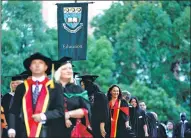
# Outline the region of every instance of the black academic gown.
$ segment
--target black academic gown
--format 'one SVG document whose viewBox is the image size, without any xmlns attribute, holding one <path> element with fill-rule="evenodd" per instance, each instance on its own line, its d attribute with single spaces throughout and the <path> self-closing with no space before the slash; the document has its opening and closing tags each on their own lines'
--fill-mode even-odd
<svg viewBox="0 0 191 138">
<path fill-rule="evenodd" d="M 137 137 L 138 138 L 144 138 L 145 136 L 144 129 L 143 127 L 146 123 L 146 119 L 145 112 L 139 108 L 130 107 L 129 109 L 130 115 L 130 123 L 129 121 L 131 128 L 132 126 L 132 129 Z"/>
<path fill-rule="evenodd" d="M 81 87 L 72 83 L 67 83 L 65 87 L 62 87 L 62 94 L 63 94 L 65 99 L 64 102 L 65 106 L 67 106 L 67 109 L 68 111 L 77 109 L 82 108 L 84 108 L 88 110 L 88 115 L 90 121 L 91 111 L 91 106 L 88 100 L 88 96 L 86 91 L 86 95 L 87 99 L 82 98 L 84 97 L 79 96 L 80 93 L 81 95 L 84 91 Z M 51 137 L 69 138 L 70 138 L 72 129 L 73 129 L 76 123 L 76 119 L 72 118 L 70 118 L 71 122 L 72 122 L 72 126 L 69 128 L 66 127 L 65 122 L 65 118 L 63 115 L 63 117 L 56 119 L 53 123 L 51 131 Z M 68 97 L 64 94 L 71 94 L 73 95 L 72 97 Z M 85 126 L 85 118 L 82 118 L 82 122 Z M 60 85 L 61 87 L 61 84 Z"/>
<path fill-rule="evenodd" d="M 105 94 L 100 92 L 97 92 L 92 95 L 93 96 L 93 100 L 91 104 L 92 106 L 91 105 L 92 113 L 91 122 L 92 126 L 91 124 L 93 130 L 93 134 L 94 138 L 102 138 L 100 130 L 100 123 L 105 123 L 105 130 L 107 134 L 106 137 L 109 137 L 109 124 L 110 120 L 109 111 L 108 101 L 106 96 Z"/>
<path fill-rule="evenodd" d="M 2 99 L 1 104 L 3 106 L 4 110 L 5 118 L 8 124 L 9 118 L 9 110 L 12 104 L 14 96 L 9 93 L 8 93 L 4 95 Z M 4 138 L 8 137 L 7 133 L 7 129 L 3 129 L 3 132 L 2 137 Z M 17 134 L 16 137 L 20 138 L 20 131 L 18 126 L 16 129 Z M 20 126 L 20 121 L 21 121 L 18 117 L 16 120 L 16 125 L 19 126 Z"/>
<path fill-rule="evenodd" d="M 116 138 L 132 138 L 134 136 L 131 132 L 131 131 L 128 130 L 125 125 L 125 122 L 129 120 L 129 119 L 128 115 L 124 112 L 125 111 L 119 110 L 119 113 L 117 123 Z M 122 107 L 126 107 L 128 110 L 128 105 L 126 101 L 122 99 L 121 102 L 120 108 Z M 114 118 L 113 113 L 114 115 L 114 110 L 112 109 L 110 109 L 110 116 Z M 110 127 L 110 133 L 111 131 L 111 118 L 110 121 L 110 125 L 109 129 Z M 110 136 L 111 138 L 111 135 Z"/>
<path fill-rule="evenodd" d="M 52 88 L 54 89 L 50 88 L 50 85 L 47 85 L 47 89 L 49 90 L 49 98 L 47 110 L 44 113 L 47 119 L 45 124 L 43 124 L 40 133 L 40 137 L 47 137 L 47 132 L 51 126 L 51 124 L 50 122 L 54 119 L 60 117 L 64 115 L 63 108 L 64 108 L 63 104 L 63 100 L 62 89 L 59 84 L 54 83 L 56 84 L 53 85 L 56 87 Z M 18 86 L 17 87 L 14 98 L 12 106 L 9 113 L 9 124 L 8 122 L 9 129 L 11 128 L 15 130 L 18 127 L 20 127 L 20 130 L 22 130 L 22 136 L 20 136 L 24 138 L 27 137 L 26 129 L 24 121 L 24 117 L 22 105 L 23 105 L 23 100 L 22 100 L 26 90 L 24 83 L 23 83 Z M 21 120 L 21 125 L 16 127 L 15 123 L 16 117 L 19 117 Z M 33 102 L 31 101 L 26 101 L 29 102 Z"/>
<path fill-rule="evenodd" d="M 149 112 L 145 112 L 146 116 L 146 122 L 148 129 L 149 138 L 156 138 L 156 135 L 155 137 L 156 133 L 156 120 L 153 114 Z"/>
<path fill-rule="evenodd" d="M 167 138 L 167 136 L 166 131 L 164 127 L 160 122 L 156 121 L 156 129 L 155 133 L 157 133 L 154 135 L 158 137 L 152 137 L 155 138 Z"/>
</svg>

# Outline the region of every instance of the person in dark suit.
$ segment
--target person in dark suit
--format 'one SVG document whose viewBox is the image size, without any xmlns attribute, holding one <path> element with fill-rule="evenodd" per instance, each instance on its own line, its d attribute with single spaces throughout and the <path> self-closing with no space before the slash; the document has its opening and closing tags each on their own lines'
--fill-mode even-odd
<svg viewBox="0 0 191 138">
<path fill-rule="evenodd" d="M 63 101 L 62 88 L 47 77 L 50 74 L 51 70 L 52 63 L 51 59 L 45 56 L 40 53 L 36 53 L 25 59 L 23 63 L 26 70 L 31 71 L 32 74 L 33 75 L 26 80 L 16 88 L 15 94 L 12 105 L 10 109 L 9 115 L 8 128 L 9 126 L 8 135 L 10 137 L 15 137 L 17 134 L 16 127 L 21 127 L 22 133 L 21 137 L 47 137 L 48 132 L 47 131 L 50 126 L 49 121 L 64 115 L 63 108 Z M 15 126 L 15 122 L 17 117 L 21 117 L 21 126 Z"/>
<path fill-rule="evenodd" d="M 92 112 L 91 120 L 91 124 L 93 132 L 93 134 L 94 138 L 98 138 L 109 137 L 109 130 L 108 128 L 110 120 L 109 111 L 108 101 L 106 95 L 102 92 L 101 91 L 96 83 L 94 82 L 95 80 L 98 76 L 96 75 L 85 75 L 77 77 L 82 79 L 81 80 L 80 83 L 82 87 L 83 88 L 88 91 L 88 96 L 91 103 L 91 114 Z"/>
<path fill-rule="evenodd" d="M 24 72 L 23 72 L 20 74 L 13 76 L 12 76 L 10 84 L 10 89 L 11 91 L 3 96 L 2 101 L 1 99 L 1 104 L 4 109 L 5 118 L 8 123 L 9 117 L 8 119 L 9 109 L 10 109 L 13 102 L 13 99 L 15 94 L 15 90 L 18 85 L 24 82 L 22 81 L 24 80 L 28 77 L 29 73 L 28 75 L 26 71 Z M 7 128 L 5 129 L 3 129 L 3 138 L 7 138 L 8 137 L 7 132 Z M 17 127 L 17 137 L 19 138 L 20 136 L 20 134 L 19 127 Z M 21 121 L 18 119 L 17 118 L 17 123 L 15 123 L 19 126 L 20 124 L 19 122 Z"/>
<path fill-rule="evenodd" d="M 188 121 L 186 119 L 186 113 L 180 113 L 180 122 L 176 124 L 174 133 L 174 137 L 177 138 L 186 138 L 184 137 L 189 134 L 186 133 L 189 133 L 190 126 Z"/>
</svg>

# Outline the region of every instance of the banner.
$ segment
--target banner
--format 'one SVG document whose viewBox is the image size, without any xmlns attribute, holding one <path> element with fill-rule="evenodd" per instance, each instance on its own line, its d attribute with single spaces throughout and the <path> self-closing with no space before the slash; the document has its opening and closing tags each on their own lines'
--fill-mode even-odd
<svg viewBox="0 0 191 138">
<path fill-rule="evenodd" d="M 87 36 L 88 16 L 88 3 L 60 3 L 55 5 L 57 5 L 57 14 L 58 34 L 58 49 L 59 59 L 63 57 L 64 56 L 72 57 L 73 60 L 86 60 L 87 44 Z"/>
</svg>

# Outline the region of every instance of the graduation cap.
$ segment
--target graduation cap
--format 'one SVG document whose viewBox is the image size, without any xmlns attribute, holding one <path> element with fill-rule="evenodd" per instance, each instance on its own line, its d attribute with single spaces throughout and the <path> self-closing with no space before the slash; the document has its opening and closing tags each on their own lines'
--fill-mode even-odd
<svg viewBox="0 0 191 138">
<path fill-rule="evenodd" d="M 53 61 L 54 66 L 54 70 L 56 70 L 63 65 L 67 63 L 71 63 L 72 58 L 70 57 L 65 57 L 67 56 L 63 57 L 60 59 L 56 61 Z M 74 67 L 73 64 L 72 66 Z"/>
<path fill-rule="evenodd" d="M 0 76 L 6 78 L 11 78 L 12 81 L 23 80 L 27 79 L 28 77 L 32 75 L 31 72 L 27 71 L 25 71 L 21 73 L 13 76 Z"/>
<path fill-rule="evenodd" d="M 12 77 L 12 81 L 20 80 L 24 80 L 28 78 L 30 76 L 32 76 L 31 72 L 27 71 L 25 71 L 17 75 L 13 76 Z"/>
<path fill-rule="evenodd" d="M 29 67 L 30 67 L 32 61 L 36 59 L 39 59 L 44 61 L 48 67 L 46 71 L 46 74 L 49 75 L 51 74 L 52 60 L 49 58 L 45 56 L 38 52 L 35 53 L 29 57 L 24 60 L 23 64 L 26 70 L 30 71 Z"/>
<path fill-rule="evenodd" d="M 100 76 L 94 75 L 85 75 L 77 77 L 82 79 L 82 81 L 89 81 L 93 82 Z"/>
<path fill-rule="evenodd" d="M 73 76 L 75 77 L 76 75 L 81 74 L 77 72 L 73 72 Z"/>
</svg>

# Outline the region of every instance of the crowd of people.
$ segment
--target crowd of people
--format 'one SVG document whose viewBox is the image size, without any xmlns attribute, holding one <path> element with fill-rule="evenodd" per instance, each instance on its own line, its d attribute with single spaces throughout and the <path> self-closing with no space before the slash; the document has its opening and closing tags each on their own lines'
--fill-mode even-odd
<svg viewBox="0 0 191 138">
<path fill-rule="evenodd" d="M 121 89 L 118 85 L 114 84 L 108 88 L 106 95 L 101 91 L 99 86 L 95 82 L 97 75 L 84 75 L 75 77 L 75 73 L 73 71 L 72 58 L 68 57 L 64 57 L 56 61 L 54 61 L 40 53 L 35 53 L 24 60 L 23 64 L 26 70 L 20 74 L 13 76 L 10 85 L 10 92 L 2 96 L 1 105 L 1 120 L 2 138 L 15 138 L 35 137 L 54 138 L 58 137 L 63 138 L 86 138 L 137 138 L 185 138 L 190 137 L 191 131 L 190 123 L 187 121 L 185 113 L 180 113 L 180 121 L 176 125 L 171 121 L 169 121 L 165 124 L 159 121 L 156 113 L 147 111 L 147 107 L 145 101 L 139 101 L 137 97 L 132 96 L 130 92 Z"/>
</svg>

